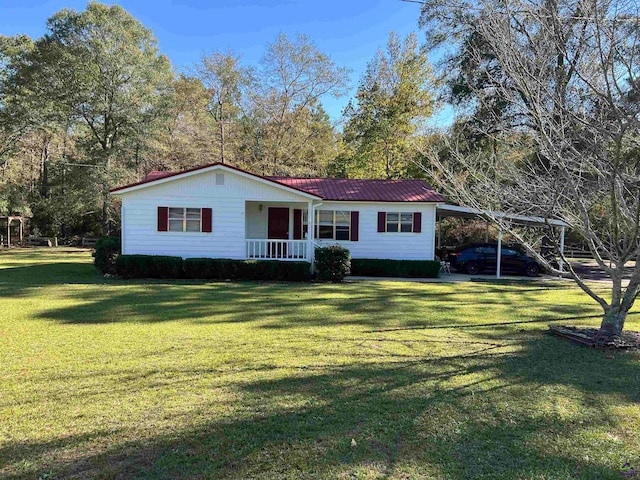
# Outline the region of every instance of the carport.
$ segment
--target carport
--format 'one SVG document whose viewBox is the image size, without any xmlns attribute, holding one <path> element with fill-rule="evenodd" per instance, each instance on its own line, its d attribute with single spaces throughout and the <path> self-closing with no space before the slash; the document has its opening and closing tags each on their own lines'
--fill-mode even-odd
<svg viewBox="0 0 640 480">
<path fill-rule="evenodd" d="M 470 218 L 480 218 L 489 221 L 493 218 L 503 219 L 515 224 L 534 226 L 550 226 L 560 228 L 559 246 L 560 254 L 564 253 L 565 230 L 568 224 L 562 220 L 531 216 L 513 215 L 502 212 L 482 210 L 478 210 L 466 207 L 446 204 L 442 204 L 437 206 L 436 220 L 438 225 L 437 230 L 437 248 L 441 249 L 441 225 L 440 220 L 447 217 Z M 502 229 L 498 224 L 498 238 L 497 253 L 496 278 L 500 278 L 502 250 Z M 561 254 L 559 265 L 560 270 L 563 270 L 564 262 Z"/>
</svg>

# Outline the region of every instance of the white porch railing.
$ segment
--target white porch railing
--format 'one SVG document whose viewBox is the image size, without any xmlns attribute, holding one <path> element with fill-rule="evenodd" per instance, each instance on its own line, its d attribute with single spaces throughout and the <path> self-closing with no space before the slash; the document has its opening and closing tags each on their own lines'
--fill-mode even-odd
<svg viewBox="0 0 640 480">
<path fill-rule="evenodd" d="M 290 260 L 292 261 L 307 260 L 308 240 L 282 240 L 260 239 L 246 239 L 246 258 L 251 259 L 280 260 Z"/>
</svg>

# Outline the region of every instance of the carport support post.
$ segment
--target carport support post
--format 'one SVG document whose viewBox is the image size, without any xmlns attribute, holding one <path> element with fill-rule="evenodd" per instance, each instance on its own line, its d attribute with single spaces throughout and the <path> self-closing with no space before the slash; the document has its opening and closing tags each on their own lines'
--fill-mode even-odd
<svg viewBox="0 0 640 480">
<path fill-rule="evenodd" d="M 561 226 L 560 247 L 560 254 L 561 254 L 559 263 L 559 267 L 560 271 L 563 272 L 564 263 L 563 258 L 564 254 L 565 234 L 565 226 Z M 562 278 L 562 273 L 561 273 L 559 278 Z"/>
<path fill-rule="evenodd" d="M 502 234 L 502 230 L 500 227 L 498 233 L 497 255 L 497 257 L 496 278 L 500 279 L 501 265 L 501 256 Z"/>
</svg>

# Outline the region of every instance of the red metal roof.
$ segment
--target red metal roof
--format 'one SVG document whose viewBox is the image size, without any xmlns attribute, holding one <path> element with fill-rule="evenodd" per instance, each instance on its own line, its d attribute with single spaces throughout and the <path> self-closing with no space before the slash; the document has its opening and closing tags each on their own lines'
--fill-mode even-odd
<svg viewBox="0 0 640 480">
<path fill-rule="evenodd" d="M 444 198 L 422 180 L 411 179 L 395 180 L 325 178 L 266 177 L 285 185 L 303 190 L 323 198 L 328 201 L 416 202 L 445 202 Z"/>
<path fill-rule="evenodd" d="M 225 164 L 218 163 L 194 168 L 180 172 L 172 172 L 152 171 L 139 182 L 116 188 L 110 191 L 115 192 L 131 187 L 153 182 L 163 178 L 177 176 L 184 173 L 195 171 L 217 165 L 221 165 L 242 172 L 313 195 L 317 196 L 327 201 L 361 201 L 384 202 L 442 202 L 446 200 L 424 181 L 415 179 L 397 180 L 323 178 L 305 178 L 266 176 L 262 176 Z"/>
<path fill-rule="evenodd" d="M 152 171 L 144 177 L 141 183 L 151 182 L 152 181 L 169 176 L 171 176 L 174 172 L 159 171 Z"/>
</svg>

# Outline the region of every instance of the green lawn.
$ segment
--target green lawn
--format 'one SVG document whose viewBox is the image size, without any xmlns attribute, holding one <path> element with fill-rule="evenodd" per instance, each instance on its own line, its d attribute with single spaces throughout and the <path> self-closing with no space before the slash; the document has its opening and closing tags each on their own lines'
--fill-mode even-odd
<svg viewBox="0 0 640 480">
<path fill-rule="evenodd" d="M 621 478 L 617 470 L 626 460 L 640 468 L 640 355 L 592 351 L 545 334 L 548 322 L 596 326 L 598 311 L 584 294 L 567 284 L 423 284 L 385 281 L 339 285 L 125 281 L 101 278 L 94 271 L 89 253 L 42 250 L 0 252 L 0 478 L 260 478 L 350 478 L 516 479 Z M 640 330 L 640 316 L 631 315 L 627 328 Z"/>
</svg>

